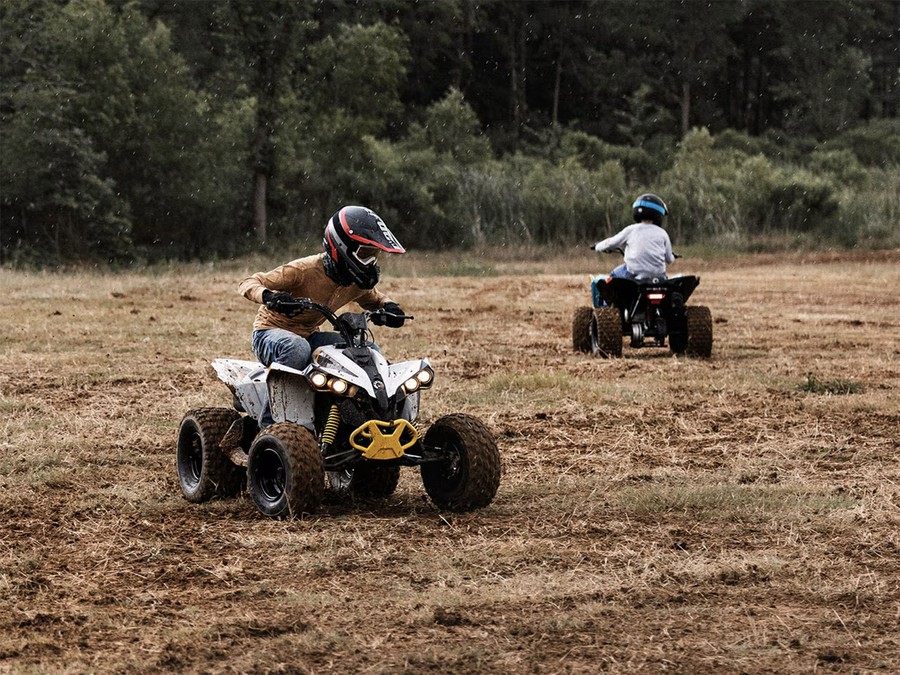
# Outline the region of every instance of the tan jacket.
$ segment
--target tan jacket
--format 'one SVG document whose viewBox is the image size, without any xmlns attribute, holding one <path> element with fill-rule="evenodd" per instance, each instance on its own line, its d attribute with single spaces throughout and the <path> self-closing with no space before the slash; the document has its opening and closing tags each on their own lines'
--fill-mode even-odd
<svg viewBox="0 0 900 675">
<path fill-rule="evenodd" d="M 268 272 L 260 272 L 243 279 L 239 286 L 239 293 L 253 302 L 261 304 L 253 325 L 254 330 L 265 330 L 277 327 L 288 330 L 306 338 L 318 329 L 325 319 L 320 312 L 313 310 L 303 312 L 291 318 L 268 309 L 263 303 L 263 290 L 286 291 L 298 298 L 307 298 L 327 306 L 334 312 L 350 302 L 356 302 L 365 309 L 378 309 L 391 300 L 375 289 L 365 290 L 355 285 L 341 286 L 330 279 L 325 272 L 322 258 L 324 254 L 317 254 L 291 261 Z"/>
</svg>

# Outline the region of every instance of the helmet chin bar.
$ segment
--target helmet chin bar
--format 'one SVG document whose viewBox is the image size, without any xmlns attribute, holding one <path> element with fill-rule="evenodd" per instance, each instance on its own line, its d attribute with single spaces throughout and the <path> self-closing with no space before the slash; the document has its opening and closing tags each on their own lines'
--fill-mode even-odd
<svg viewBox="0 0 900 675">
<path fill-rule="evenodd" d="M 378 282 L 380 278 L 380 268 L 377 263 L 374 263 L 361 269 L 355 269 L 351 268 L 349 271 L 354 283 L 361 288 L 367 290 L 373 288 Z"/>
</svg>

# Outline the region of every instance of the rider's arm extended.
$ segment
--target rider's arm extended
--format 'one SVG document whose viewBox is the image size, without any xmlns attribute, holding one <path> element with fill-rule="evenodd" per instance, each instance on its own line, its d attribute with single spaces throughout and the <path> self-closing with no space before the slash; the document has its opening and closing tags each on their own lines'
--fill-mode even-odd
<svg viewBox="0 0 900 675">
<path fill-rule="evenodd" d="M 284 290 L 282 281 L 283 274 L 274 275 L 281 269 L 280 268 L 266 273 L 260 272 L 252 275 L 242 280 L 239 286 L 238 292 L 247 299 L 258 304 L 264 304 L 263 293 L 266 290 Z"/>
<path fill-rule="evenodd" d="M 667 264 L 670 264 L 674 262 L 675 258 L 672 248 L 671 242 L 668 236 L 666 238 L 666 244 L 665 259 Z"/>
<path fill-rule="evenodd" d="M 613 250 L 617 248 L 623 248 L 627 242 L 630 232 L 633 227 L 631 224 L 615 235 L 596 243 L 594 246 L 594 250 L 598 252 L 605 252 Z"/>
<path fill-rule="evenodd" d="M 666 264 L 671 265 L 675 260 L 675 255 L 672 251 L 672 242 L 666 239 Z"/>
</svg>

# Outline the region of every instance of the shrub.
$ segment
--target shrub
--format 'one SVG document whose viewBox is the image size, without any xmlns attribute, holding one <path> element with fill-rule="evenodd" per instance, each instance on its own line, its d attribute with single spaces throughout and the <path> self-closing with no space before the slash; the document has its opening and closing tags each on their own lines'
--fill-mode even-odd
<svg viewBox="0 0 900 675">
<path fill-rule="evenodd" d="M 830 221 L 838 211 L 838 199 L 834 184 L 824 178 L 816 176 L 804 170 L 784 169 L 778 172 L 778 180 L 773 183 L 770 196 L 769 223 L 772 228 L 789 232 L 819 230 L 829 230 Z"/>
<path fill-rule="evenodd" d="M 669 227 L 677 243 L 688 243 L 706 238 L 736 239 L 747 225 L 748 208 L 745 201 L 749 195 L 742 188 L 742 168 L 751 158 L 741 151 L 731 150 L 717 150 L 707 129 L 698 129 L 687 134 L 679 146 L 671 168 L 661 175 L 659 189 L 670 208 Z M 761 168 L 757 160 L 757 169 Z"/>
<path fill-rule="evenodd" d="M 559 158 L 562 162 L 572 157 L 588 170 L 595 170 L 610 161 L 619 162 L 629 181 L 637 183 L 648 182 L 658 169 L 651 154 L 641 147 L 636 147 L 610 144 L 583 132 L 575 131 L 568 131 L 562 134 L 559 144 Z"/>
<path fill-rule="evenodd" d="M 854 128 L 845 132 L 826 144 L 827 148 L 850 150 L 863 165 L 870 167 L 879 167 L 883 168 L 900 165 L 900 119 L 878 119 Z"/>
<path fill-rule="evenodd" d="M 808 169 L 815 173 L 828 175 L 841 185 L 860 185 L 865 181 L 867 173 L 853 152 L 846 150 L 818 150 L 812 153 L 808 162 Z"/>
</svg>

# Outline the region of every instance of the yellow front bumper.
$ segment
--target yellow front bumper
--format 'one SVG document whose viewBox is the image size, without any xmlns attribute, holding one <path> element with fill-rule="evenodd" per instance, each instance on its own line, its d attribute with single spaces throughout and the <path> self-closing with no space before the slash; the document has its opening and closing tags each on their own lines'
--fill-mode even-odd
<svg viewBox="0 0 900 675">
<path fill-rule="evenodd" d="M 386 460 L 402 457 L 407 449 L 414 445 L 418 440 L 419 435 L 415 426 L 405 419 L 399 419 L 392 422 L 387 422 L 379 420 L 371 420 L 364 423 L 350 434 L 349 440 L 352 447 L 362 452 L 364 458 L 372 460 Z"/>
</svg>

